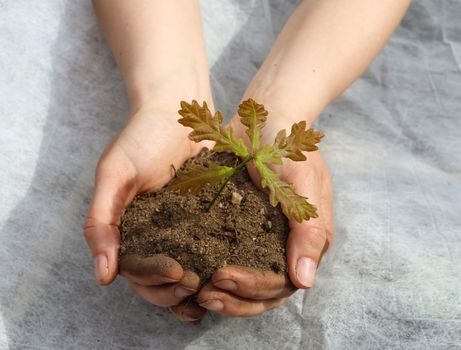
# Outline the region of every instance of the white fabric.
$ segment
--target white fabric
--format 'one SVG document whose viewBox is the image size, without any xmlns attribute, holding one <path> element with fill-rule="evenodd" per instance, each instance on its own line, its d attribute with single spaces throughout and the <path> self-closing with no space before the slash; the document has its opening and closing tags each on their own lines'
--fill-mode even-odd
<svg viewBox="0 0 461 350">
<path fill-rule="evenodd" d="M 92 263 L 81 230 L 89 200 L 95 164 L 103 148 L 122 126 L 128 110 L 120 75 L 99 30 L 89 1 L 12 1 L 0 0 L 0 197 L 0 349 L 461 349 L 461 30 L 459 24 L 461 2 L 454 0 L 416 0 L 390 43 L 366 73 L 322 114 L 317 126 L 328 135 L 321 146 L 333 174 L 335 191 L 336 245 L 320 267 L 315 288 L 294 294 L 283 307 L 253 319 L 206 318 L 198 325 L 177 323 L 165 309 L 153 307 L 133 296 L 122 279 L 105 289 L 94 285 Z M 202 1 L 202 6 L 216 105 L 229 116 L 295 3 L 287 1 Z"/>
</svg>

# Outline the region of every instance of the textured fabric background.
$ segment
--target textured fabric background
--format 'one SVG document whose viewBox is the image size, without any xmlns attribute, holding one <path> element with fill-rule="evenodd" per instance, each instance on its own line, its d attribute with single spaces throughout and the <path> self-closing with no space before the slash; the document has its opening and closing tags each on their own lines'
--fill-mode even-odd
<svg viewBox="0 0 461 350">
<path fill-rule="evenodd" d="M 105 145 L 122 128 L 128 109 L 120 76 L 95 20 L 89 1 L 54 1 L 0 0 L 0 337 L 0 349 L 461 349 L 461 33 L 459 0 L 416 0 L 390 43 L 366 73 L 322 114 L 317 126 L 328 135 L 321 146 L 332 171 L 335 188 L 336 246 L 321 266 L 314 289 L 296 293 L 283 307 L 253 319 L 206 318 L 198 325 L 177 323 L 166 310 L 153 307 L 133 296 L 121 278 L 108 288 L 97 287 L 93 279 L 92 263 L 81 230 L 89 200 L 96 162 Z M 216 105 L 229 115 L 236 106 L 247 82 L 260 64 L 276 34 L 296 4 L 288 1 L 206 0 L 202 4 Z"/>
</svg>

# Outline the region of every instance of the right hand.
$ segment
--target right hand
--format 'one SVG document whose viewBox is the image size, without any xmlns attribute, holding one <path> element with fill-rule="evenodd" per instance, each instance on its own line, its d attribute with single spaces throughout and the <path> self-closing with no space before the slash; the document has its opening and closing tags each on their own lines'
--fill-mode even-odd
<svg viewBox="0 0 461 350">
<path fill-rule="evenodd" d="M 199 307 L 185 307 L 183 302 L 188 296 L 198 292 L 200 279 L 195 273 L 184 271 L 178 262 L 168 257 L 161 255 L 145 258 L 138 256 L 126 256 L 118 263 L 120 240 L 119 226 L 123 212 L 137 194 L 161 189 L 173 177 L 172 164 L 177 170 L 188 159 L 196 155 L 202 147 L 212 146 L 204 142 L 196 143 L 189 140 L 187 136 L 189 131 L 176 121 L 177 111 L 171 108 L 148 107 L 140 110 L 130 118 L 126 126 L 105 150 L 98 163 L 93 196 L 84 227 L 84 234 L 94 260 L 96 279 L 100 285 L 109 285 L 116 277 L 118 272 L 126 278 L 135 293 L 153 304 L 161 306 L 175 306 L 175 316 L 184 320 L 201 319 L 207 310 Z"/>
<path fill-rule="evenodd" d="M 224 315 L 236 317 L 257 315 L 282 305 L 285 299 L 295 292 L 297 288 L 312 288 L 314 281 L 315 272 L 321 258 L 328 248 L 333 239 L 332 183 L 327 166 L 319 151 L 307 154 L 307 160 L 300 162 L 286 160 L 283 165 L 275 168 L 283 179 L 295 185 L 297 193 L 307 197 L 318 209 L 319 217 L 298 223 L 293 219 L 289 221 L 290 229 L 286 245 L 287 257 L 288 276 L 266 271 L 261 271 L 240 266 L 226 266 L 219 269 L 213 274 L 211 283 L 204 286 L 197 296 L 197 301 L 201 306 Z M 288 119 L 276 117 L 284 113 L 273 113 L 267 120 L 263 133 L 262 143 L 271 144 L 279 130 L 284 129 L 289 130 L 292 124 Z M 230 121 L 236 136 L 247 139 L 246 129 L 241 123 L 239 118 L 235 117 Z M 257 171 L 250 164 L 248 171 L 255 184 L 260 188 L 261 180 Z M 308 265 L 299 264 L 299 260 L 304 261 L 309 260 L 313 262 Z"/>
</svg>

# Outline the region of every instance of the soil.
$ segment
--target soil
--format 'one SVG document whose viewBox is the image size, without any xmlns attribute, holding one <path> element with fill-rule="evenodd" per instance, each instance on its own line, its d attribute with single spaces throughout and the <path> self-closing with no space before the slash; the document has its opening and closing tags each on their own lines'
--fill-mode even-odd
<svg viewBox="0 0 461 350">
<path fill-rule="evenodd" d="M 168 185 L 159 191 L 136 196 L 134 200 L 124 213 L 121 226 L 121 255 L 134 254 L 147 257 L 157 254 L 163 254 L 177 260 L 185 270 L 195 271 L 202 279 L 209 279 L 215 270 L 226 265 L 239 265 L 284 274 L 287 270 L 285 245 L 289 229 L 287 220 L 279 207 L 271 207 L 267 194 L 256 188 L 245 169 L 230 180 L 210 211 L 206 211 L 207 204 L 211 201 L 219 186 L 207 186 L 196 195 L 190 194 L 183 195 L 169 190 Z M 222 153 L 213 153 L 205 149 L 199 155 L 185 163 L 178 173 L 185 171 L 193 162 L 205 165 L 212 161 L 224 165 L 236 165 L 239 161 L 232 154 Z"/>
</svg>

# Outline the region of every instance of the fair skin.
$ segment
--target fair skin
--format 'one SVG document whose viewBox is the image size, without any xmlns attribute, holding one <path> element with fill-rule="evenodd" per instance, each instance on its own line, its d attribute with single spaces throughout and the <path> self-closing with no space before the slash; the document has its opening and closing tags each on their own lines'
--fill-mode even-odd
<svg viewBox="0 0 461 350">
<path fill-rule="evenodd" d="M 181 320 L 198 320 L 209 310 L 230 316 L 253 316 L 278 306 L 298 288 L 309 288 L 313 286 L 316 268 L 323 253 L 333 241 L 332 188 L 327 166 L 319 152 L 311 152 L 305 162 L 287 161 L 277 169 L 284 180 L 295 183 L 296 191 L 318 207 L 319 218 L 299 223 L 291 220 L 287 246 L 288 277 L 237 266 L 227 266 L 215 272 L 210 283 L 201 286 L 199 277 L 194 272 L 186 271 L 175 260 L 161 256 L 146 258 L 130 256 L 117 263 L 120 239 L 118 228 L 123 211 L 138 193 L 158 190 L 172 178 L 171 164 L 176 168 L 210 143 L 193 143 L 187 138 L 188 130 L 177 123 L 178 101 L 206 101 L 213 107 L 199 6 L 196 0 L 153 1 L 149 0 L 93 0 L 95 11 L 124 78 L 131 109 L 126 126 L 104 152 L 97 167 L 95 187 L 84 230 L 95 263 L 96 279 L 102 285 L 110 284 L 119 273 L 127 279 L 135 293 L 153 304 L 168 307 Z M 262 138 L 271 143 L 277 131 L 303 119 L 311 124 L 325 107 L 362 73 L 385 44 L 407 9 L 411 0 L 389 0 L 385 1 L 353 0 L 344 3 L 333 0 L 305 0 L 296 9 L 280 34 L 260 69 L 250 83 L 242 99 L 251 97 L 268 108 L 269 116 Z M 235 116 L 231 122 L 239 136 L 247 137 Z M 187 297 L 196 293 L 198 306 L 186 305 Z M 248 168 L 256 184 L 259 180 L 253 169 Z"/>
</svg>

